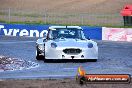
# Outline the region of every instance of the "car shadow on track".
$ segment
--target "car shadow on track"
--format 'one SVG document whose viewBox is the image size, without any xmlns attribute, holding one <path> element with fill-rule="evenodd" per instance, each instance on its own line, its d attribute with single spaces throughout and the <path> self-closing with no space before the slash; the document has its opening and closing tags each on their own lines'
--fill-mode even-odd
<svg viewBox="0 0 132 88">
<path fill-rule="evenodd" d="M 60 59 L 62 60 L 54 59 L 47 59 L 43 61 L 46 63 L 81 63 L 92 62 L 96 62 L 98 60 L 96 59 L 87 59 L 89 60 L 84 59 L 80 60 L 81 59 Z"/>
</svg>

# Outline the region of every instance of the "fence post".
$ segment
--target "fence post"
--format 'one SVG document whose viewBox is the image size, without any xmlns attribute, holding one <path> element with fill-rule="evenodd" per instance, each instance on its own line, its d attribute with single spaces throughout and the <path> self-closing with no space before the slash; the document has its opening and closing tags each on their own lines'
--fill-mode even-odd
<svg viewBox="0 0 132 88">
<path fill-rule="evenodd" d="M 10 7 L 8 10 L 8 21 L 10 24 L 10 14 L 11 16 Z"/>
<path fill-rule="evenodd" d="M 70 22 L 71 27 L 73 24 L 72 16 L 76 14 L 68 14 L 71 19 L 70 20 L 69 18 Z"/>
<path fill-rule="evenodd" d="M 81 16 L 81 23 L 83 26 L 84 22 L 84 18 L 82 14 Z"/>
<path fill-rule="evenodd" d="M 47 10 L 45 8 L 44 11 L 44 21 L 46 25 L 47 21 L 47 17 L 46 19 L 47 16 L 47 12 L 46 14 Z"/>
</svg>

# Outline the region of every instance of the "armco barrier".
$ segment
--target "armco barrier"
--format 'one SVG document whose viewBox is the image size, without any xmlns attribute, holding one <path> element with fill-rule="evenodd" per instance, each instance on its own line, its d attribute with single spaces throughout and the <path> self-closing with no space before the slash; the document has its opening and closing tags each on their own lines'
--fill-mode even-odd
<svg viewBox="0 0 132 88">
<path fill-rule="evenodd" d="M 132 42 L 132 28 L 111 28 L 103 27 L 102 30 L 102 40 L 106 40 L 117 41 L 127 41 Z"/>
<path fill-rule="evenodd" d="M 0 35 L 11 36 L 22 36 L 37 37 L 43 37 L 47 32 L 48 27 L 52 25 L 35 25 L 21 24 L 0 24 Z M 84 30 L 84 33 L 86 37 L 91 37 L 89 38 L 94 39 L 101 40 L 102 38 L 102 27 L 95 27 L 81 26 Z"/>
</svg>

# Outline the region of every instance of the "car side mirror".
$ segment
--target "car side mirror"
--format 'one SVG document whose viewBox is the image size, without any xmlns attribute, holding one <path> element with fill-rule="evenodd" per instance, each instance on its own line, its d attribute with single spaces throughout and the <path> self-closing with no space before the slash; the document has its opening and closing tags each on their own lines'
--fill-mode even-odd
<svg viewBox="0 0 132 88">
<path fill-rule="evenodd" d="M 87 39 L 90 40 L 90 37 L 88 35 Z"/>
<path fill-rule="evenodd" d="M 44 33 L 43 36 L 43 41 L 44 43 L 47 39 L 47 34 Z"/>
<path fill-rule="evenodd" d="M 43 42 L 47 42 L 45 41 L 47 40 L 45 36 L 43 39 Z"/>
</svg>

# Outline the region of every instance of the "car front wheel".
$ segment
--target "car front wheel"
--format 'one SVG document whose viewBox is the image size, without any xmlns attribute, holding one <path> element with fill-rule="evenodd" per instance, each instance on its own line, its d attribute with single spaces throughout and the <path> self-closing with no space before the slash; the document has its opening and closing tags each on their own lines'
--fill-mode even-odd
<svg viewBox="0 0 132 88">
<path fill-rule="evenodd" d="M 36 49 L 36 59 L 39 60 L 44 60 L 44 56 L 42 55 L 38 55 L 40 54 Z"/>
</svg>

